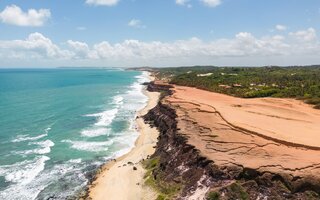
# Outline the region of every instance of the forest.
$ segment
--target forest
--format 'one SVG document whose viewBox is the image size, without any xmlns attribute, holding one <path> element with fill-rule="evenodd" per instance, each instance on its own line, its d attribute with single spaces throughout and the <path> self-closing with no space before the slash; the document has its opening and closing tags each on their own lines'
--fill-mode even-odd
<svg viewBox="0 0 320 200">
<path fill-rule="evenodd" d="M 173 84 L 194 87 L 210 91 L 217 92 L 243 98 L 272 97 L 289 98 L 294 98 L 302 100 L 309 104 L 313 104 L 315 108 L 320 109 L 320 66 L 303 66 L 281 67 L 276 66 L 258 67 L 226 67 L 204 66 L 194 66 L 192 67 L 162 68 L 158 68 L 156 71 L 156 76 Z"/>
</svg>

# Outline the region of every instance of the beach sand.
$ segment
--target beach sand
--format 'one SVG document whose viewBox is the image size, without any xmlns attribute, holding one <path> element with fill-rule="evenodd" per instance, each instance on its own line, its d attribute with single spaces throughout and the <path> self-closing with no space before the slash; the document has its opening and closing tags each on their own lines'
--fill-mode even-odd
<svg viewBox="0 0 320 200">
<path fill-rule="evenodd" d="M 125 200 L 137 200 L 146 199 L 150 200 L 156 198 L 156 193 L 151 188 L 144 186 L 144 182 L 143 178 L 146 170 L 142 167 L 141 160 L 146 158 L 154 153 L 158 135 L 158 132 L 156 128 L 152 128 L 147 124 L 145 124 L 141 116 L 145 115 L 149 110 L 156 106 L 160 94 L 156 92 L 151 92 L 145 91 L 145 94 L 149 97 L 149 101 L 144 109 L 138 112 L 137 124 L 140 134 L 135 144 L 135 147 L 127 154 L 105 165 L 97 176 L 97 178 L 89 188 L 89 197 L 95 200 L 104 200 L 108 199 Z M 132 168 L 136 167 L 136 171 Z"/>
</svg>

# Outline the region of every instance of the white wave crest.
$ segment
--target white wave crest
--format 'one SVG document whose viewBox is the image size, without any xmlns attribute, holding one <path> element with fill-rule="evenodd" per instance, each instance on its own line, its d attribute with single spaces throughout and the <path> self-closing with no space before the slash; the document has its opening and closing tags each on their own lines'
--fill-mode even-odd
<svg viewBox="0 0 320 200">
<path fill-rule="evenodd" d="M 95 129 L 91 129 L 83 130 L 81 133 L 82 136 L 85 137 L 96 137 L 104 135 L 109 135 L 110 131 L 110 129 L 106 128 L 99 128 Z"/>
<path fill-rule="evenodd" d="M 48 134 L 48 133 L 51 129 L 51 127 L 49 127 L 45 129 L 45 133 Z"/>
<path fill-rule="evenodd" d="M 52 194 L 46 194 L 43 196 L 38 196 L 47 186 L 54 182 L 58 181 L 62 178 L 66 178 L 66 174 L 68 176 L 68 180 L 72 181 L 69 184 L 75 183 L 70 191 L 65 191 L 60 193 L 56 193 L 56 199 L 67 199 L 67 197 L 74 194 L 74 191 L 78 191 L 78 189 L 82 188 L 87 184 L 87 180 L 82 171 L 86 165 L 81 165 L 81 159 L 75 159 L 62 164 L 57 164 L 52 167 L 54 168 L 45 169 L 35 177 L 36 178 L 27 184 L 23 184 L 19 181 L 12 184 L 4 190 L 0 191 L 0 199 L 26 200 L 43 199 L 47 199 Z M 16 171 L 26 169 L 25 165 L 27 162 L 25 161 L 21 166 L 16 165 L 6 166 L 12 168 Z M 41 165 L 41 161 L 32 162 L 34 167 Z M 2 172 L 0 167 L 0 173 L 7 173 L 8 171 Z M 43 156 L 42 159 L 47 159 L 48 157 Z M 32 164 L 30 160 L 27 164 Z"/>
<path fill-rule="evenodd" d="M 6 181 L 17 183 L 24 185 L 29 183 L 33 180 L 34 180 L 37 175 L 42 171 L 43 171 L 45 166 L 45 162 L 50 159 L 49 157 L 45 156 L 40 156 L 42 157 L 38 157 L 33 160 L 29 160 L 18 163 L 16 163 L 12 165 L 5 165 L 0 167 L 0 176 L 4 176 Z"/>
<path fill-rule="evenodd" d="M 123 103 L 124 98 L 122 96 L 118 95 L 113 98 L 113 103 L 117 105 L 122 105 Z"/>
<path fill-rule="evenodd" d="M 150 73 L 146 71 L 143 71 L 141 75 L 136 76 L 136 78 L 139 80 L 136 80 L 140 83 L 150 82 Z"/>
<path fill-rule="evenodd" d="M 113 142 L 112 140 L 103 142 L 98 142 L 80 141 L 63 140 L 60 142 L 63 142 L 71 144 L 71 148 L 82 151 L 96 152 L 107 151 L 109 146 L 113 144 Z"/>
<path fill-rule="evenodd" d="M 55 145 L 54 142 L 53 142 L 50 140 L 44 140 L 46 141 L 37 142 L 33 142 L 29 144 L 34 144 L 38 145 L 42 147 L 41 149 L 29 150 L 33 153 L 42 154 L 46 154 L 51 152 L 51 147 L 53 147 Z"/>
<path fill-rule="evenodd" d="M 27 135 L 19 135 L 14 139 L 10 142 L 12 142 L 16 143 L 17 142 L 28 141 L 32 141 L 40 139 L 47 136 L 49 134 L 45 133 L 47 134 L 42 134 L 37 136 L 31 137 Z"/>
<path fill-rule="evenodd" d="M 148 72 L 143 72 L 142 74 L 135 77 L 137 80 L 133 84 L 129 86 L 129 90 L 124 97 L 127 101 L 126 100 L 126 105 L 129 105 L 124 109 L 131 110 L 134 112 L 136 112 L 144 108 L 145 107 L 148 100 L 148 98 L 143 92 L 143 91 L 145 87 L 142 83 L 150 81 Z"/>
<path fill-rule="evenodd" d="M 97 117 L 98 119 L 98 121 L 94 124 L 97 126 L 108 126 L 112 121 L 115 117 L 118 112 L 118 109 L 116 108 L 114 109 L 109 110 L 99 113 L 86 115 L 86 116 L 91 117 Z"/>
<path fill-rule="evenodd" d="M 16 138 L 11 141 L 12 142 L 16 143 L 17 142 L 29 141 L 33 141 L 38 140 L 44 137 L 48 136 L 48 134 L 51 129 L 51 127 L 49 127 L 45 129 L 44 132 L 46 133 L 36 136 L 22 135 L 18 135 Z"/>
<path fill-rule="evenodd" d="M 34 142 L 29 142 L 28 146 L 29 145 L 38 145 L 42 148 L 32 149 L 30 150 L 16 151 L 11 152 L 11 153 L 20 155 L 25 156 L 31 154 L 47 154 L 51 152 L 51 146 L 52 148 L 55 144 L 50 140 L 44 140 L 46 141 Z"/>
<path fill-rule="evenodd" d="M 78 159 L 72 159 L 67 162 L 72 163 L 78 164 L 82 162 L 82 159 L 80 158 Z"/>
</svg>

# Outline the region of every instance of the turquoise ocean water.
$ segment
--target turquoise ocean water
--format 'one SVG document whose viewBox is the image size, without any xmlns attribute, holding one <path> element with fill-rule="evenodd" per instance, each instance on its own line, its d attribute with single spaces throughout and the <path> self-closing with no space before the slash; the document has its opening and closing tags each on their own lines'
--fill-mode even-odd
<svg viewBox="0 0 320 200">
<path fill-rule="evenodd" d="M 147 102 L 147 98 L 142 92 L 143 86 L 140 84 L 149 80 L 147 74 L 134 71 L 126 71 L 114 69 L 0 69 L 0 199 L 47 199 L 51 197 L 58 199 L 64 199 L 74 196 L 86 186 L 89 176 L 103 163 L 112 158 L 117 157 L 127 152 L 133 147 L 138 134 L 135 129 L 134 119 L 137 111 L 143 108 Z"/>
</svg>

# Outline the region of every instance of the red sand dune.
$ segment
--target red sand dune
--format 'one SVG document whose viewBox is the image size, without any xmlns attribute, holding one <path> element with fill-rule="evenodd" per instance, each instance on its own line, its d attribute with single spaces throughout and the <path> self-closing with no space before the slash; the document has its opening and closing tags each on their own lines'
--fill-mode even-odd
<svg viewBox="0 0 320 200">
<path fill-rule="evenodd" d="M 320 177 L 320 110 L 313 109 L 312 107 L 298 100 L 274 98 L 243 99 L 193 88 L 178 86 L 174 86 L 175 93 L 164 100 L 176 108 L 178 116 L 178 127 L 181 133 L 187 135 L 189 139 L 189 143 L 197 147 L 206 156 L 221 165 L 236 165 L 253 168 L 263 171 L 284 172 L 289 174 L 302 176 L 309 175 Z"/>
</svg>

